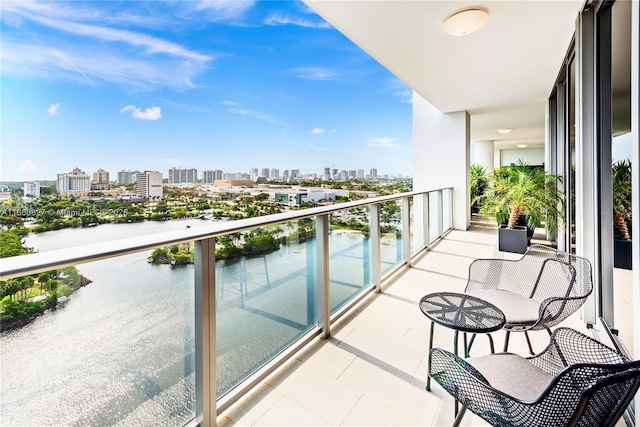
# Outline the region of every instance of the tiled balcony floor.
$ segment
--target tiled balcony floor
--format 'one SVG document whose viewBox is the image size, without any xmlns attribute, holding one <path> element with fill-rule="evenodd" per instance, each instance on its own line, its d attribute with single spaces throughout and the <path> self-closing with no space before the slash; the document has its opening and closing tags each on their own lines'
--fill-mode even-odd
<svg viewBox="0 0 640 427">
<path fill-rule="evenodd" d="M 333 329 L 331 339 L 314 341 L 304 351 L 269 378 L 250 395 L 219 416 L 218 424 L 222 426 L 449 426 L 454 420 L 453 399 L 433 381 L 431 393 L 425 390 L 427 364 L 429 320 L 418 309 L 418 301 L 423 295 L 441 290 L 464 291 L 469 264 L 476 258 L 489 257 L 519 258 L 520 255 L 497 252 L 495 229 L 473 226 L 468 232 L 452 231 L 409 269 L 384 287 L 382 294 L 372 294 L 350 315 L 344 317 Z M 436 325 L 434 346 L 453 349 L 453 331 Z M 512 334 L 509 351 L 527 355 L 526 343 L 523 334 Z M 535 351 L 543 350 L 548 341 L 548 334 L 544 331 L 530 333 Z M 471 355 L 480 355 L 489 353 L 488 339 L 479 335 Z M 483 426 L 487 424 L 468 411 L 461 425 L 468 426 Z M 583 322 L 575 315 L 562 324 L 588 333 Z M 497 350 L 503 347 L 504 333 L 500 331 L 493 334 Z"/>
</svg>

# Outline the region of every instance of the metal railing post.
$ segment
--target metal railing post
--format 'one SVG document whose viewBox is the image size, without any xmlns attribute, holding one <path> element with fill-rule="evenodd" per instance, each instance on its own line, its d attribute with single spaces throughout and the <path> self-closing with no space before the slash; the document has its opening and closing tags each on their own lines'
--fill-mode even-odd
<svg viewBox="0 0 640 427">
<path fill-rule="evenodd" d="M 371 222 L 370 226 L 371 244 L 371 276 L 372 282 L 375 286 L 375 293 L 381 293 L 381 243 L 380 220 L 380 204 L 371 204 Z"/>
<path fill-rule="evenodd" d="M 437 219 L 436 217 L 437 225 L 437 236 L 440 237 L 443 235 L 443 190 L 439 190 L 436 192 L 437 198 Z"/>
<path fill-rule="evenodd" d="M 317 322 L 318 327 L 323 331 L 322 336 L 327 339 L 331 335 L 330 326 L 330 289 L 329 266 L 329 243 L 328 239 L 329 229 L 329 214 L 316 216 L 316 233 L 317 275 L 317 279 L 316 283 L 317 287 L 317 311 L 318 315 Z"/>
<path fill-rule="evenodd" d="M 425 246 L 426 250 L 430 250 L 431 239 L 430 226 L 430 212 L 429 193 L 422 194 L 423 212 L 423 230 Z"/>
<path fill-rule="evenodd" d="M 217 369 L 216 362 L 216 302 L 215 279 L 215 237 L 195 241 L 194 258 L 195 292 L 195 321 L 196 405 L 196 420 L 200 426 L 211 427 L 216 425 L 217 409 L 216 405 L 217 393 L 216 373 Z"/>
<path fill-rule="evenodd" d="M 448 217 L 449 229 L 453 229 L 453 188 L 451 188 L 447 190 L 448 194 Z"/>
<path fill-rule="evenodd" d="M 402 225 L 401 236 L 402 240 L 403 254 L 403 260 L 406 262 L 407 266 L 411 267 L 411 237 L 410 221 L 411 217 L 410 206 L 410 201 L 409 197 L 405 197 L 401 199 Z"/>
</svg>

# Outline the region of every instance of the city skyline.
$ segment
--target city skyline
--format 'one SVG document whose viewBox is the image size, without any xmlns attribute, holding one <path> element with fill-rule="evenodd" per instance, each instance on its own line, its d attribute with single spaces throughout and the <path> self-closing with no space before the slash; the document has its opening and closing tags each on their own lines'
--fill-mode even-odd
<svg viewBox="0 0 640 427">
<path fill-rule="evenodd" d="M 411 92 L 404 84 L 303 4 L 295 1 L 85 2 L 1 2 L 2 136 L 1 181 L 54 180 L 57 173 L 77 166 L 91 173 L 101 168 L 116 173 L 122 169 L 157 170 L 164 173 L 172 167 L 221 170 L 238 172 L 265 165 L 284 165 L 320 175 L 324 167 L 369 170 L 375 167 L 380 175 L 412 175 L 412 121 Z"/>
<path fill-rule="evenodd" d="M 351 168 L 334 168 L 324 167 L 321 172 L 315 171 L 308 171 L 292 168 L 285 169 L 277 168 L 263 168 L 251 167 L 246 171 L 229 171 L 217 168 L 185 168 L 171 167 L 165 173 L 161 170 L 141 168 L 127 169 L 122 169 L 115 171 L 111 171 L 100 168 L 94 171 L 86 170 L 82 167 L 77 165 L 69 170 L 57 172 L 55 176 L 50 178 L 12 181 L 4 180 L 1 182 L 27 182 L 56 181 L 57 176 L 76 172 L 84 174 L 89 178 L 91 183 L 119 182 L 119 174 L 132 174 L 146 172 L 159 172 L 163 175 L 163 179 L 168 179 L 171 184 L 171 175 L 172 171 L 191 173 L 192 170 L 196 172 L 197 180 L 204 180 L 204 176 L 205 172 L 219 172 L 223 175 L 240 175 L 253 176 L 255 171 L 261 170 L 262 172 L 256 172 L 255 177 L 275 178 L 280 179 L 293 174 L 297 177 L 316 176 L 320 178 L 327 175 L 332 176 L 345 172 L 349 173 L 358 174 L 363 176 L 354 176 L 355 178 L 378 177 L 387 177 L 410 178 L 410 175 L 400 173 L 396 174 L 380 174 L 375 166 L 367 169 L 359 168 L 355 169 Z M 262 174 L 266 170 L 270 170 L 269 176 Z M 330 173 L 325 172 L 330 169 Z M 276 175 L 273 174 L 275 170 Z"/>
</svg>

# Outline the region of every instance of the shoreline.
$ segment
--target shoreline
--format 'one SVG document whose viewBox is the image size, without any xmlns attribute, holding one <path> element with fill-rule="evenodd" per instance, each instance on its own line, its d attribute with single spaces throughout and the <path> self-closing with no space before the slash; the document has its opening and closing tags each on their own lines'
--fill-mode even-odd
<svg viewBox="0 0 640 427">
<path fill-rule="evenodd" d="M 50 310 L 56 310 L 63 307 L 68 301 L 73 293 L 93 282 L 93 281 L 80 274 L 80 282 L 73 285 L 68 285 L 71 291 L 68 297 L 61 296 L 56 298 L 56 303 L 48 302 L 44 304 L 44 308 L 42 311 L 38 311 L 29 315 L 10 320 L 4 320 L 0 321 L 0 333 L 6 333 L 20 328 L 29 324 L 42 315 Z"/>
</svg>

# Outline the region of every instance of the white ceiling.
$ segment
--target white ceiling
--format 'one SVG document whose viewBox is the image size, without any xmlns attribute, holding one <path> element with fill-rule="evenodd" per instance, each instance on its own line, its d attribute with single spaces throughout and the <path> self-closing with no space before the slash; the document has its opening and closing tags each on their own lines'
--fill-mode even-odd
<svg viewBox="0 0 640 427">
<path fill-rule="evenodd" d="M 471 141 L 490 140 L 496 141 L 496 147 L 508 147 L 527 142 L 530 146 L 544 144 L 545 105 L 560 70 L 574 31 L 576 19 L 584 4 L 584 0 L 525 1 L 517 0 L 471 2 L 467 1 L 321 0 L 303 0 L 306 4 L 414 90 L 443 112 L 468 111 L 471 116 Z M 450 14 L 470 6 L 480 6 L 489 11 L 489 18 L 485 26 L 476 32 L 464 37 L 451 36 L 442 31 L 441 24 Z M 508 135 L 500 135 L 495 129 L 508 127 L 515 129 Z"/>
</svg>

